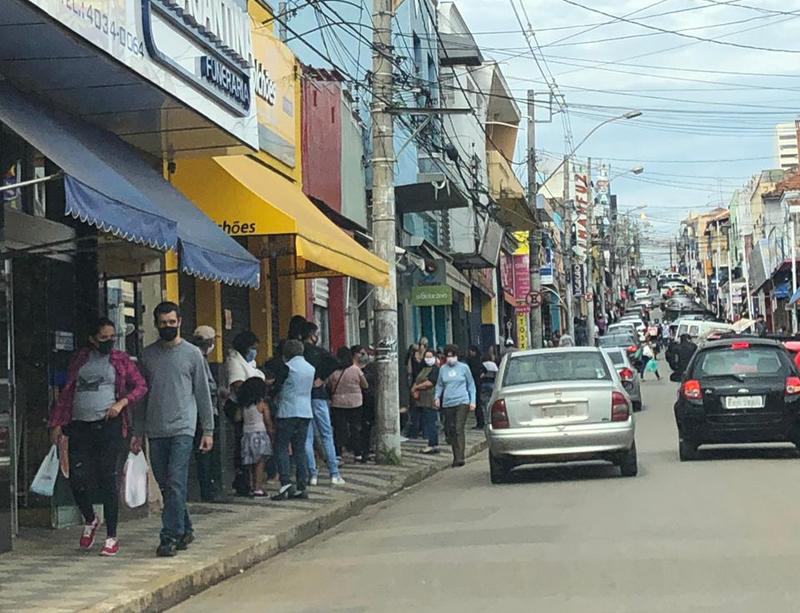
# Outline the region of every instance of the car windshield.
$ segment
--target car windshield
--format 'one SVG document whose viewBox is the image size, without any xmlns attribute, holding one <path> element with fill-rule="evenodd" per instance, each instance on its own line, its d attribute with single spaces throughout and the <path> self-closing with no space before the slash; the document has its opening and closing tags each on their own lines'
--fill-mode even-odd
<svg viewBox="0 0 800 613">
<path fill-rule="evenodd" d="M 607 334 L 598 338 L 598 343 L 600 347 L 619 347 L 632 345 L 636 342 L 632 336 L 628 334 Z"/>
<path fill-rule="evenodd" d="M 587 351 L 551 352 L 512 356 L 507 365 L 503 382 L 504 386 L 524 385 L 554 381 L 592 380 L 610 380 L 611 376 L 609 372 L 605 361 L 600 353 Z"/>
<path fill-rule="evenodd" d="M 743 377 L 781 376 L 789 374 L 788 360 L 783 351 L 775 347 L 763 346 L 754 346 L 734 349 L 724 347 L 707 349 L 699 354 L 693 369 L 693 378 L 729 376 L 733 375 Z"/>
</svg>

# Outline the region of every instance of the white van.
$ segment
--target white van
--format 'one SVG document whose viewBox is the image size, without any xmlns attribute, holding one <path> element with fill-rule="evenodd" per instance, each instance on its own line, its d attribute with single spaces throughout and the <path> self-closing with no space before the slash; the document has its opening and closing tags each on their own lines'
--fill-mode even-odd
<svg viewBox="0 0 800 613">
<path fill-rule="evenodd" d="M 719 333 L 732 332 L 736 331 L 733 325 L 720 322 L 701 320 L 680 320 L 677 325 L 676 340 L 679 340 L 683 334 L 687 334 L 694 340 L 703 340 L 713 333 Z"/>
</svg>

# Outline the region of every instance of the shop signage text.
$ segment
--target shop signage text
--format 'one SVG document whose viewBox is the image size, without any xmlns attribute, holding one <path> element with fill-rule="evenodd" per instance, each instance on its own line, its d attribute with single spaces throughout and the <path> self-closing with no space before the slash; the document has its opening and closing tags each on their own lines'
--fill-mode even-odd
<svg viewBox="0 0 800 613">
<path fill-rule="evenodd" d="M 411 297 L 411 303 L 415 306 L 442 306 L 451 305 L 453 301 L 453 290 L 450 286 L 442 285 L 434 286 L 421 286 L 412 288 Z"/>
<path fill-rule="evenodd" d="M 150 56 L 193 87 L 210 96 L 239 116 L 248 116 L 251 104 L 250 58 L 252 54 L 249 18 L 245 7 L 235 0 L 142 0 L 142 15 L 145 44 Z"/>
<path fill-rule="evenodd" d="M 268 71 L 264 66 L 262 62 L 257 59 L 254 61 L 255 71 L 255 94 L 271 106 L 275 105 L 277 93 L 277 88 Z"/>
</svg>

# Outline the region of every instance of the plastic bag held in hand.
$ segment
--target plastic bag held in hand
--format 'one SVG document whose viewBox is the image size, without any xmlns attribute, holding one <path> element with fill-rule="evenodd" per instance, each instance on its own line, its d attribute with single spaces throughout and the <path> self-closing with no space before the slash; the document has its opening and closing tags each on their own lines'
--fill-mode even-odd
<svg viewBox="0 0 800 613">
<path fill-rule="evenodd" d="M 147 502 L 147 487 L 148 465 L 143 453 L 135 454 L 131 452 L 129 454 L 124 467 L 124 495 L 126 504 L 131 508 L 135 508 L 141 506 Z"/>
<path fill-rule="evenodd" d="M 59 462 L 57 446 L 53 445 L 40 466 L 35 476 L 30 488 L 31 492 L 44 496 L 52 496 L 59 470 Z"/>
</svg>

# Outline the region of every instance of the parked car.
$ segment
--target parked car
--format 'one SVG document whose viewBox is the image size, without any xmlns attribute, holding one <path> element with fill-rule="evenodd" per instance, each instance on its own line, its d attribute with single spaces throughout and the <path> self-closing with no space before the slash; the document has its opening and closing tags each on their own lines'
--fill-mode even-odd
<svg viewBox="0 0 800 613">
<path fill-rule="evenodd" d="M 608 356 L 618 373 L 624 387 L 631 399 L 634 412 L 640 411 L 642 407 L 641 379 L 637 370 L 632 364 L 626 347 L 615 347 L 602 350 Z"/>
<path fill-rule="evenodd" d="M 650 293 L 649 287 L 640 287 L 635 290 L 634 295 L 634 300 L 640 300 L 649 297 Z"/>
<path fill-rule="evenodd" d="M 627 323 L 633 324 L 638 334 L 639 340 L 642 341 L 645 339 L 645 335 L 647 327 L 644 321 L 640 317 L 631 315 L 625 315 L 618 320 L 617 325 Z"/>
<path fill-rule="evenodd" d="M 579 461 L 601 459 L 617 464 L 624 476 L 635 476 L 638 470 L 632 402 L 610 360 L 600 349 L 591 347 L 569 347 L 551 349 L 520 351 L 506 355 L 500 367 L 490 402 L 489 422 L 486 432 L 489 449 L 490 478 L 493 483 L 505 482 L 514 466 L 533 463 Z"/>
<path fill-rule="evenodd" d="M 620 322 L 609 325 L 606 331 L 606 335 L 613 335 L 623 333 L 629 333 L 638 338 L 638 331 L 637 324 L 633 321 L 622 321 Z"/>
<path fill-rule="evenodd" d="M 789 354 L 780 342 L 756 337 L 734 337 L 704 343 L 695 353 L 685 372 L 674 409 L 679 435 L 679 457 L 682 462 L 698 458 L 698 447 L 704 444 L 791 442 L 800 448 L 800 375 Z"/>
</svg>

